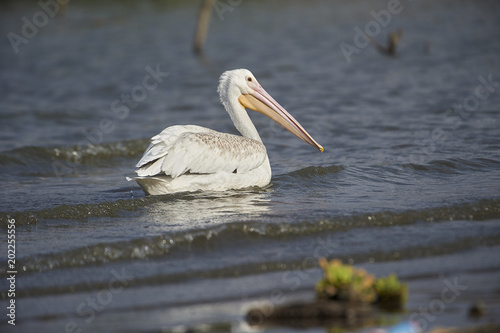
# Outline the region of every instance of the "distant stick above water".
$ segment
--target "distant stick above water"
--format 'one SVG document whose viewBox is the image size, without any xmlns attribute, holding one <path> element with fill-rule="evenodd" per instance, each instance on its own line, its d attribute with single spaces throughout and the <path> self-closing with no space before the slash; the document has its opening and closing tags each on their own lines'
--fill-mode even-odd
<svg viewBox="0 0 500 333">
<path fill-rule="evenodd" d="M 374 39 L 372 37 L 371 41 L 373 46 L 382 54 L 390 56 L 395 56 L 396 54 L 396 48 L 402 35 L 402 31 L 403 30 L 399 29 L 398 30 L 394 32 L 390 32 L 388 36 L 388 41 L 387 46 L 384 46 L 379 43 Z"/>
<path fill-rule="evenodd" d="M 209 26 L 210 18 L 215 0 L 203 0 L 201 7 L 199 16 L 198 21 L 194 43 L 193 50 L 197 55 L 201 55 L 203 52 L 203 48 L 208 30 Z"/>
</svg>

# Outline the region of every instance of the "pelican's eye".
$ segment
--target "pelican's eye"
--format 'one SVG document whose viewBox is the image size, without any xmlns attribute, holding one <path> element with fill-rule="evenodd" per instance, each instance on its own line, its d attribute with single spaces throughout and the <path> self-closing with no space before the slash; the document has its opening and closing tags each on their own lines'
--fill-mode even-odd
<svg viewBox="0 0 500 333">
<path fill-rule="evenodd" d="M 253 82 L 252 77 L 247 77 L 247 81 L 250 82 L 252 82 L 252 80 Z"/>
</svg>

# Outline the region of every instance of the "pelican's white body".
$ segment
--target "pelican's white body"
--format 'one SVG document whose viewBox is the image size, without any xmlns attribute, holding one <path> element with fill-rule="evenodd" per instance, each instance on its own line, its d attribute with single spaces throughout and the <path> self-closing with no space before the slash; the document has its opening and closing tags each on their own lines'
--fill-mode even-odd
<svg viewBox="0 0 500 333">
<path fill-rule="evenodd" d="M 169 127 L 153 138 L 150 146 L 137 166 L 141 168 L 137 170 L 138 177 L 134 178 L 147 194 L 156 195 L 187 191 L 222 191 L 257 186 L 264 186 L 270 183 L 271 175 L 271 169 L 265 147 L 261 142 L 235 135 L 222 133 L 198 126 L 190 125 Z M 164 170 L 169 170 L 168 176 Z"/>
<path fill-rule="evenodd" d="M 296 120 L 263 89 L 250 71 L 243 69 L 225 71 L 220 78 L 218 89 L 221 101 L 236 127 L 242 136 L 232 135 L 193 125 L 171 126 L 152 138 L 152 142 L 136 166 L 138 177 L 134 178 L 146 193 L 154 195 L 198 190 L 221 191 L 257 186 L 261 187 L 271 183 L 271 169 L 265 146 L 247 113 L 245 107 L 261 112 L 276 121 L 306 142 L 323 151 L 323 147 L 315 142 Z"/>
</svg>

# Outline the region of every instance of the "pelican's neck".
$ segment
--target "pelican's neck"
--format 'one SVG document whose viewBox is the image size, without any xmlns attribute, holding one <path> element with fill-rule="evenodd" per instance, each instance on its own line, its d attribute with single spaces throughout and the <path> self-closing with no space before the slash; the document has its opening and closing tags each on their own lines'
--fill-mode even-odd
<svg viewBox="0 0 500 333">
<path fill-rule="evenodd" d="M 257 130 L 254 125 L 249 116 L 245 108 L 241 104 L 238 100 L 239 92 L 228 90 L 230 91 L 221 92 L 221 101 L 232 120 L 234 124 L 237 129 L 244 137 L 252 139 L 257 141 L 262 142 Z"/>
</svg>

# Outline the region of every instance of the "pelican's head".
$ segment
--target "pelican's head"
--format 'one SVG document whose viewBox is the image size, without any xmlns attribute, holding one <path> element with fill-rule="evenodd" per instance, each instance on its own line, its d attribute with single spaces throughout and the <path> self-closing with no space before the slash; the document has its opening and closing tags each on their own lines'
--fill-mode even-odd
<svg viewBox="0 0 500 333">
<path fill-rule="evenodd" d="M 221 76 L 218 91 L 220 95 L 222 103 L 226 106 L 231 98 L 236 98 L 241 106 L 261 113 L 267 116 L 281 125 L 302 140 L 323 152 L 324 148 L 314 140 L 300 124 L 277 102 L 264 90 L 250 71 L 245 69 L 237 69 L 224 72 Z"/>
</svg>

